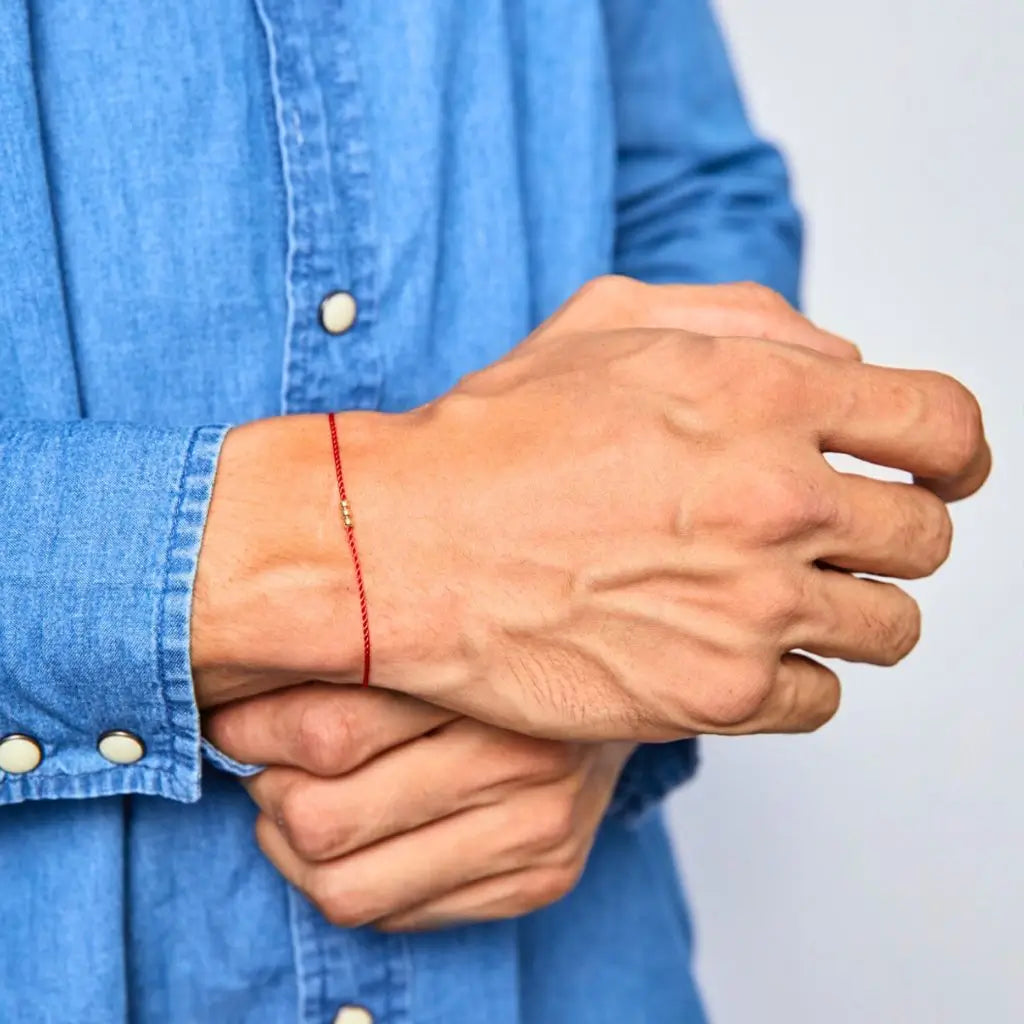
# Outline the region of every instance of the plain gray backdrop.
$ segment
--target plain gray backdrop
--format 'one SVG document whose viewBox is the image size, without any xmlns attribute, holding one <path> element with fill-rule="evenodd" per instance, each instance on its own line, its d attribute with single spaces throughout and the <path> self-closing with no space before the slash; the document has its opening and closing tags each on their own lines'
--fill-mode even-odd
<svg viewBox="0 0 1024 1024">
<path fill-rule="evenodd" d="M 983 401 L 996 466 L 986 491 L 953 509 L 957 535 L 951 560 L 936 578 L 909 587 L 923 605 L 924 635 L 918 650 L 894 671 L 843 666 L 844 705 L 837 719 L 815 737 L 709 740 L 700 779 L 673 799 L 669 812 L 698 927 L 699 971 L 714 1024 L 1021 1024 L 1024 1020 L 1024 497 L 1024 414 L 1024 2 L 1017 0 L 720 0 L 719 7 L 757 124 L 788 150 L 809 229 L 805 300 L 812 318 L 859 341 L 869 362 L 937 368 L 961 377 Z"/>
</svg>

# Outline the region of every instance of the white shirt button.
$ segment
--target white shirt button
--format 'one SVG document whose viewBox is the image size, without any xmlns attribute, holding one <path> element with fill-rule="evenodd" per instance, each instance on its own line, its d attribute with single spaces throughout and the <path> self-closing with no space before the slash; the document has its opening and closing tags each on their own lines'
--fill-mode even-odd
<svg viewBox="0 0 1024 1024">
<path fill-rule="evenodd" d="M 354 1005 L 347 1005 L 341 1007 L 335 1017 L 333 1024 L 374 1024 L 374 1019 L 372 1014 L 368 1010 L 363 1007 Z"/>
<path fill-rule="evenodd" d="M 354 324 L 357 314 L 357 307 L 355 299 L 350 293 L 343 291 L 336 291 L 325 296 L 321 302 L 319 310 L 320 322 L 325 331 L 333 335 L 339 335 L 349 330 Z"/>
<path fill-rule="evenodd" d="M 11 734 L 0 740 L 0 771 L 13 774 L 20 774 L 32 771 L 41 763 L 43 757 L 41 748 L 38 742 L 30 736 L 19 734 Z"/>
<path fill-rule="evenodd" d="M 132 764 L 140 760 L 145 754 L 145 747 L 142 741 L 135 735 L 129 732 L 121 730 L 113 730 L 105 733 L 100 737 L 97 745 L 100 753 L 105 759 L 112 763 L 122 765 Z"/>
</svg>

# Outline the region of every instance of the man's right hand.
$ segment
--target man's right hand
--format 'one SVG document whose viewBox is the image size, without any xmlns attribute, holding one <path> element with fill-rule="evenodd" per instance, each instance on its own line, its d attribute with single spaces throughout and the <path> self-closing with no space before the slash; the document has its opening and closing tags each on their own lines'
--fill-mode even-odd
<svg viewBox="0 0 1024 1024">
<path fill-rule="evenodd" d="M 782 302 L 751 286 L 690 289 L 604 279 L 592 283 L 509 355 L 423 408 L 400 416 L 354 413 L 339 417 L 349 490 L 367 582 L 374 635 L 374 682 L 519 732 L 574 739 L 665 739 L 698 733 L 806 730 L 827 721 L 839 702 L 837 677 L 805 654 L 891 665 L 911 650 L 920 631 L 917 605 L 899 587 L 852 574 L 915 578 L 932 573 L 947 556 L 952 528 L 943 502 L 978 489 L 990 465 L 977 403 L 961 385 L 940 374 L 866 366 L 849 359 L 849 345 L 813 328 Z M 361 653 L 325 427 L 321 417 L 290 417 L 248 425 L 228 435 L 200 561 L 193 640 L 198 698 L 208 705 L 307 679 L 354 682 Z M 833 470 L 822 453 L 843 452 L 915 474 L 919 484 L 884 482 Z M 742 332 L 765 340 L 733 337 L 738 308 L 744 318 Z"/>
</svg>

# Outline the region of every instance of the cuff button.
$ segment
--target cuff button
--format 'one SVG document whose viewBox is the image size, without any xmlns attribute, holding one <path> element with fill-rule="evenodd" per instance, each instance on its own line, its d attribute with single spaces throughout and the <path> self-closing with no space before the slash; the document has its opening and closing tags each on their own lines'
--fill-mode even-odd
<svg viewBox="0 0 1024 1024">
<path fill-rule="evenodd" d="M 109 762 L 119 765 L 129 765 L 138 762 L 145 754 L 145 746 L 141 739 L 131 732 L 120 730 L 111 730 L 101 735 L 97 744 L 98 751 Z"/>
<path fill-rule="evenodd" d="M 11 734 L 0 739 L 0 771 L 12 774 L 22 774 L 34 770 L 41 762 L 43 758 L 42 750 L 38 742 L 32 737 L 22 734 Z"/>
</svg>

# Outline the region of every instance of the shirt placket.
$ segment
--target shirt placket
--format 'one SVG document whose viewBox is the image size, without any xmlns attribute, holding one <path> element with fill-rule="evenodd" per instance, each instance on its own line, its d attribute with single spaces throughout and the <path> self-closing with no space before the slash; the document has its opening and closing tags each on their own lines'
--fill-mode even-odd
<svg viewBox="0 0 1024 1024">
<path fill-rule="evenodd" d="M 376 408 L 381 394 L 382 361 L 374 330 L 377 321 L 376 244 L 370 153 L 358 71 L 341 4 L 320 5 L 315 26 L 308 25 L 302 6 L 294 0 L 258 0 L 257 6 L 266 35 L 278 131 L 288 227 L 286 273 L 287 316 L 281 391 L 281 411 L 287 413 Z M 330 46 L 329 59 L 317 63 L 317 49 Z"/>
<path fill-rule="evenodd" d="M 257 0 L 257 9 L 265 32 L 278 131 L 288 227 L 286 274 L 287 317 L 280 409 L 287 413 L 376 408 L 380 399 L 383 368 L 374 330 L 377 321 L 376 250 L 370 154 L 358 73 L 342 3 L 318 5 L 316 26 L 308 25 L 298 0 Z M 412 970 L 406 938 L 332 927 L 303 895 L 289 888 L 289 917 L 297 983 L 299 1024 L 409 1024 Z M 329 60 L 316 60 L 329 47 Z"/>
</svg>

